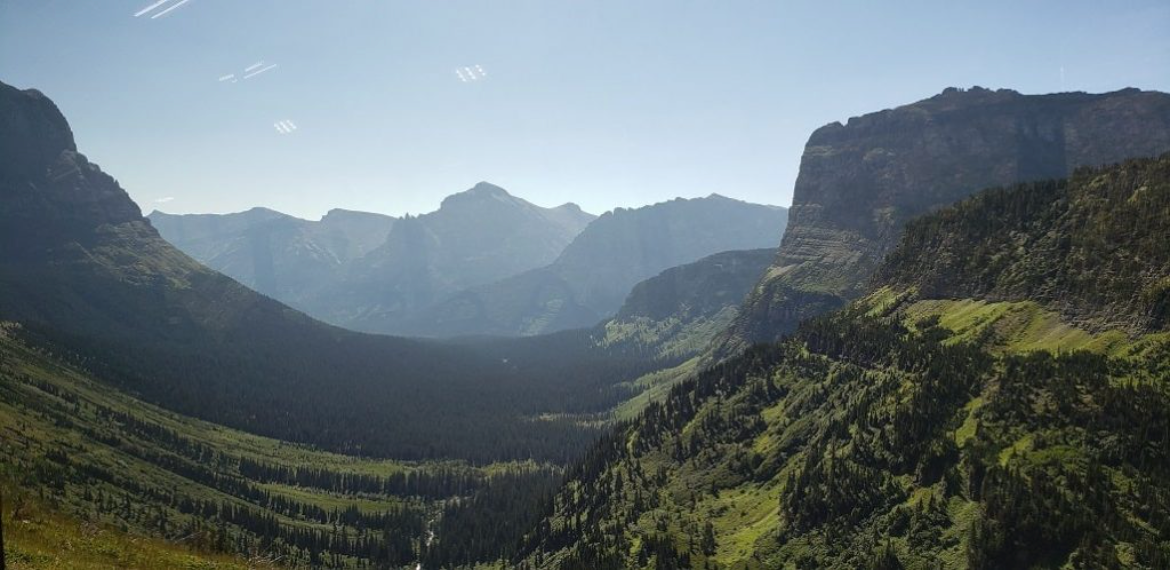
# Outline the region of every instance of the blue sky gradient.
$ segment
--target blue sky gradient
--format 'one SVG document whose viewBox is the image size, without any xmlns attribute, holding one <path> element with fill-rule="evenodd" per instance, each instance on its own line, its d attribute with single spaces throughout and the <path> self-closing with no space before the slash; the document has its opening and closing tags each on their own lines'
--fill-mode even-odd
<svg viewBox="0 0 1170 570">
<path fill-rule="evenodd" d="M 1008 87 L 1030 94 L 1069 90 L 1100 92 L 1129 87 L 1170 91 L 1170 2 L 938 2 L 558 1 L 190 0 L 158 19 L 149 17 L 181 0 L 172 0 L 138 18 L 132 15 L 156 0 L 1 0 L 0 5 L 0 80 L 23 88 L 36 87 L 54 99 L 70 120 L 82 151 L 120 180 L 145 211 L 230 212 L 261 205 L 312 219 L 335 207 L 399 214 L 431 211 L 443 197 L 486 179 L 542 206 L 574 201 L 593 212 L 715 192 L 754 202 L 789 205 L 803 145 L 811 131 L 823 124 L 925 98 L 949 86 Z M 245 81 L 218 81 L 261 60 L 278 66 Z M 479 64 L 487 76 L 462 82 L 454 70 Z M 298 129 L 283 135 L 273 125 L 292 120 Z"/>
</svg>

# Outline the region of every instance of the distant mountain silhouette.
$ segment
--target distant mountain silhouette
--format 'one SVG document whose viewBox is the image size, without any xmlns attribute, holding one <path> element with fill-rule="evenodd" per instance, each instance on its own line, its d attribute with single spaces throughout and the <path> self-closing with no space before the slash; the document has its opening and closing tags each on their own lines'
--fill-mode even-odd
<svg viewBox="0 0 1170 570">
<path fill-rule="evenodd" d="M 593 325 L 614 314 L 637 283 L 671 267 L 688 263 L 722 251 L 774 247 L 784 231 L 787 212 L 785 208 L 752 204 L 713 194 L 705 198 L 679 199 L 635 209 L 619 209 L 602 215 L 585 229 L 551 265 L 460 293 L 407 321 L 397 332 L 431 336 L 479 335 L 530 335 Z"/>
<path fill-rule="evenodd" d="M 350 328 L 375 331 L 393 330 L 403 318 L 455 292 L 540 267 L 553 261 L 570 241 L 595 217 L 573 204 L 544 209 L 507 193 L 504 189 L 484 182 L 466 191 L 447 197 L 436 212 L 397 219 L 379 214 L 334 210 L 318 221 L 303 220 L 261 208 L 228 215 L 172 215 L 156 212 L 149 216 L 164 237 L 191 256 L 253 288 L 326 321 Z"/>
</svg>

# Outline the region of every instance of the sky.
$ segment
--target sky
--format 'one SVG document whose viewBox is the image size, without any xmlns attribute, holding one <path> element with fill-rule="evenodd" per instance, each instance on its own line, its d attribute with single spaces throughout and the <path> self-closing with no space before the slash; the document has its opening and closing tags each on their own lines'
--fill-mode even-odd
<svg viewBox="0 0 1170 570">
<path fill-rule="evenodd" d="M 949 86 L 1011 88 L 1028 94 L 1067 91 L 1106 92 L 1126 87 L 1170 91 L 1170 1 L 848 2 L 645 0 L 414 0 L 0 0 L 0 81 L 23 88 L 37 88 L 53 99 L 70 121 L 80 150 L 119 181 L 146 212 L 223 213 L 263 206 L 314 220 L 334 207 L 399 215 L 432 212 L 444 197 L 487 180 L 544 207 L 572 201 L 593 212 L 715 193 L 759 203 L 789 206 L 804 144 L 811 132 L 824 124 L 926 98 Z"/>
</svg>

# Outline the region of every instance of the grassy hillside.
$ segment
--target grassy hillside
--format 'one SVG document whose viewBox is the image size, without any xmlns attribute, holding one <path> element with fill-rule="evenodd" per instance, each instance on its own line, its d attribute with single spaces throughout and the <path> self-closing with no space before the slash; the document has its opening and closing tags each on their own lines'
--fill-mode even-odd
<svg viewBox="0 0 1170 570">
<path fill-rule="evenodd" d="M 721 252 L 687 264 L 668 269 L 634 287 L 615 316 L 604 323 L 605 334 L 604 343 L 608 345 L 633 345 L 645 347 L 660 359 L 688 358 L 704 351 L 717 334 L 726 328 L 735 317 L 744 298 L 775 257 L 775 249 L 750 250 Z"/>
<path fill-rule="evenodd" d="M 1004 341 L 984 345 L 983 335 L 964 323 L 953 331 L 939 322 L 969 323 L 969 304 L 897 304 L 875 315 L 865 300 L 848 311 L 809 324 L 793 339 L 777 347 L 762 347 L 685 385 L 601 446 L 558 496 L 556 513 L 533 538 L 542 554 L 528 562 L 556 568 L 856 568 L 880 564 L 888 548 L 905 568 L 1003 568 L 1056 567 L 1077 561 L 1085 567 L 1161 568 L 1170 558 L 1166 540 L 1170 533 L 1170 384 L 1166 380 L 1170 335 L 1159 333 L 1119 342 L 1116 333 L 1095 334 L 1060 323 L 1055 313 L 1032 309 L 1033 318 L 985 325 Z M 1007 314 L 1019 308 L 1006 304 L 984 305 L 988 312 Z"/>
<path fill-rule="evenodd" d="M 930 244 L 957 244 L 953 250 L 903 245 L 879 276 L 914 276 L 876 283 L 873 292 L 840 312 L 806 322 L 795 335 L 775 345 L 761 345 L 674 388 L 667 398 L 601 442 L 573 472 L 530 541 L 521 567 L 602 570 L 612 568 L 919 568 L 1165 568 L 1170 562 L 1170 333 L 1156 317 L 1120 327 L 1112 315 L 1150 315 L 1148 303 L 1114 304 L 1111 291 L 1089 291 L 1077 285 L 1102 272 L 1101 286 L 1138 290 L 1166 270 L 1158 253 L 1145 249 L 1160 235 L 1157 223 L 1134 227 L 1122 208 L 1098 208 L 1079 224 L 1058 223 L 1077 200 L 1166 203 L 1169 156 L 1079 173 L 1055 195 L 1034 184 L 990 193 L 916 223 Z M 936 273 L 897 267 L 950 267 L 950 281 L 969 283 L 958 253 L 1006 238 L 1003 231 L 968 240 L 947 231 L 1001 219 L 1001 204 L 1036 204 L 1016 211 L 1027 234 L 1006 234 L 1015 240 L 1037 235 L 1057 243 L 1086 243 L 1110 235 L 1111 254 L 1058 265 L 1030 285 L 986 295 L 929 286 Z M 1009 249 L 1000 257 L 1011 261 L 1021 254 Z"/>
<path fill-rule="evenodd" d="M 209 568 L 229 567 L 241 561 L 206 553 L 227 552 L 293 565 L 319 561 L 334 565 L 352 565 L 364 560 L 382 565 L 403 566 L 426 555 L 428 533 L 441 530 L 443 517 L 460 514 L 458 498 L 481 496 L 499 477 L 516 487 L 556 479 L 555 471 L 529 463 L 497 464 L 476 468 L 460 462 L 414 463 L 357 459 L 252 435 L 164 411 L 98 383 L 74 360 L 33 348 L 19 340 L 19 326 L 6 324 L 0 339 L 0 477 L 5 483 L 6 545 L 14 561 L 41 568 L 54 554 L 50 544 L 67 539 L 77 550 L 67 557 L 79 568 L 115 562 L 119 566 L 161 567 L 150 561 L 183 562 L 193 549 Z M 458 536 L 438 536 L 431 545 L 462 540 Z M 167 541 L 135 539 L 152 536 Z"/>
<path fill-rule="evenodd" d="M 19 509 L 6 509 L 3 514 L 6 543 L 7 567 L 13 570 L 30 570 L 48 568 L 67 570 L 102 570 L 113 568 L 132 570 L 152 570 L 162 568 L 184 568 L 204 570 L 243 570 L 275 568 L 271 560 L 261 557 L 250 558 L 200 551 L 184 544 L 132 535 L 111 526 L 69 516 L 47 506 L 36 498 L 22 497 Z M 13 496 L 13 487 L 4 488 L 5 496 Z"/>
</svg>

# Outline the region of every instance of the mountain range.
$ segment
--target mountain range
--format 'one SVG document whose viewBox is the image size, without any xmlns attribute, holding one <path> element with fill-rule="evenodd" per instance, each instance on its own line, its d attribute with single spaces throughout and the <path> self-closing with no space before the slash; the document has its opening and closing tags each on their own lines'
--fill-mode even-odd
<svg viewBox="0 0 1170 570">
<path fill-rule="evenodd" d="M 558 337 L 558 352 L 572 371 L 551 377 L 537 365 L 515 369 L 543 356 L 515 347 L 510 364 L 459 346 L 356 333 L 321 323 L 196 262 L 163 239 L 116 181 L 77 152 L 69 125 L 54 104 L 41 94 L 0 84 L 0 249 L 0 320 L 19 322 L 24 340 L 81 360 L 96 377 L 139 398 L 188 415 L 264 435 L 336 451 L 404 459 L 455 458 L 487 462 L 498 459 L 535 458 L 563 463 L 576 446 L 594 437 L 598 428 L 567 421 L 545 421 L 539 430 L 528 429 L 531 416 L 562 410 L 564 405 L 596 412 L 617 403 L 604 386 L 648 371 L 649 364 L 595 350 L 586 333 Z M 499 431 L 483 429 L 497 423 Z"/>
<path fill-rule="evenodd" d="M 78 152 L 66 118 L 44 94 L 0 84 L 0 492 L 0 520 L 15 567 L 258 567 L 515 568 L 531 570 L 842 568 L 1164 568 L 1170 560 L 1170 249 L 1170 95 L 1135 90 L 1031 96 L 1005 90 L 951 89 L 927 100 L 824 127 L 810 137 L 798 178 L 791 225 L 775 251 L 787 211 L 713 196 L 588 216 L 571 207 L 540 209 L 485 183 L 451 198 L 434 214 L 398 219 L 336 210 L 315 223 L 260 209 L 231 216 L 145 216 L 117 182 Z M 459 338 L 441 341 L 366 334 L 326 324 L 271 297 L 301 294 L 306 303 L 332 290 L 357 327 Z M 163 239 L 154 222 L 187 248 L 239 273 L 233 278 L 211 270 Z M 457 215 L 465 200 L 512 221 L 512 229 Z M 558 245 L 496 238 L 522 227 L 563 236 Z"/>
<path fill-rule="evenodd" d="M 146 217 L 165 239 L 201 263 L 235 279 L 247 287 L 293 306 L 300 306 L 330 287 L 339 273 L 345 271 L 353 261 L 362 257 L 385 242 L 395 222 L 394 218 L 377 214 L 333 209 L 318 221 L 303 220 L 264 208 L 254 208 L 237 214 L 173 215 L 156 211 Z"/>
<path fill-rule="evenodd" d="M 445 199 L 436 212 L 402 218 L 335 210 L 314 223 L 261 208 L 228 215 L 172 215 L 154 211 L 149 217 L 162 236 L 189 255 L 251 287 L 319 319 L 354 330 L 411 336 L 528 335 L 590 327 L 612 315 L 635 284 L 664 269 L 722 251 L 775 246 L 784 230 L 787 209 L 749 204 L 718 196 L 668 202 L 635 209 L 619 209 L 596 218 L 571 203 L 551 209 L 536 206 L 486 182 Z"/>
<path fill-rule="evenodd" d="M 618 209 L 603 215 L 591 223 L 550 265 L 461 293 L 417 315 L 408 330 L 427 336 L 493 335 L 531 335 L 591 326 L 613 315 L 636 284 L 664 270 L 724 251 L 775 247 L 786 226 L 787 211 L 783 208 L 751 204 L 714 194 L 705 198 L 679 199 L 635 209 Z"/>
<path fill-rule="evenodd" d="M 369 213 L 334 210 L 318 221 L 303 220 L 261 208 L 228 215 L 172 215 L 154 211 L 149 217 L 162 236 L 193 257 L 255 289 L 328 322 L 362 331 L 391 329 L 402 318 L 455 292 L 549 264 L 594 217 L 572 204 L 546 209 L 509 195 L 504 189 L 482 182 L 471 189 L 446 198 L 434 213 L 398 218 Z"/>
</svg>

